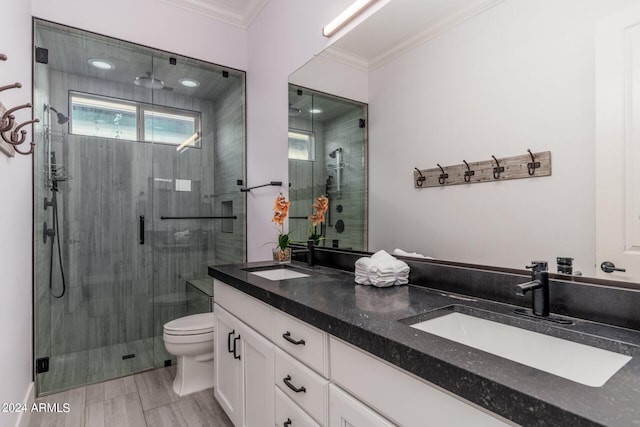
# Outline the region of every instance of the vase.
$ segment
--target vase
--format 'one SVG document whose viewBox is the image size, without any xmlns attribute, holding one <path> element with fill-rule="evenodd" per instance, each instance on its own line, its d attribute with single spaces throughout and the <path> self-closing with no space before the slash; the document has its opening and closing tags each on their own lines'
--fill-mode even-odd
<svg viewBox="0 0 640 427">
<path fill-rule="evenodd" d="M 280 264 L 285 263 L 290 263 L 291 261 L 291 250 L 290 248 L 286 248 L 283 250 L 277 247 L 273 249 L 273 261 Z"/>
</svg>

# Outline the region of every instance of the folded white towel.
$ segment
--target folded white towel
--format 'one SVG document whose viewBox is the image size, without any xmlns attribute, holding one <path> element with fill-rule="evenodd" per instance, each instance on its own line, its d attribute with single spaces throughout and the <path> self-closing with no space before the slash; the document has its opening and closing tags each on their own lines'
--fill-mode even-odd
<svg viewBox="0 0 640 427">
<path fill-rule="evenodd" d="M 398 248 L 395 248 L 393 252 L 394 255 L 409 257 L 423 258 L 428 259 L 433 259 L 433 257 L 427 256 L 425 256 L 422 254 L 414 252 L 408 252 Z"/>
<path fill-rule="evenodd" d="M 355 279 L 356 283 L 381 287 L 389 286 L 408 283 L 408 277 L 410 270 L 409 266 L 403 261 L 397 259 L 383 250 L 377 252 L 370 257 L 364 257 L 357 260 L 355 264 Z"/>
</svg>

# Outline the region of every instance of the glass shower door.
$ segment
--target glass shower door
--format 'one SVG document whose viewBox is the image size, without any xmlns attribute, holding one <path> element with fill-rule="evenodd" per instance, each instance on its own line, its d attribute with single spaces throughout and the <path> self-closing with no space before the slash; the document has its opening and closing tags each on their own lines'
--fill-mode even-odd
<svg viewBox="0 0 640 427">
<path fill-rule="evenodd" d="M 244 179 L 244 73 L 210 65 L 179 56 L 155 55 L 154 60 L 154 73 L 159 76 L 170 75 L 177 66 L 180 71 L 179 88 L 155 90 L 153 94 L 154 104 L 144 119 L 145 136 L 151 143 L 153 154 L 153 174 L 148 186 L 152 191 L 152 237 L 150 241 L 154 251 L 153 281 L 154 285 L 154 349 L 156 365 L 161 366 L 175 362 L 175 357 L 167 353 L 162 342 L 163 324 L 183 316 L 212 310 L 213 279 L 208 276 L 208 265 L 243 262 L 246 258 L 245 237 L 245 199 L 236 181 Z M 183 84 L 187 76 L 190 83 Z M 177 64 L 172 65 L 172 56 Z"/>
</svg>

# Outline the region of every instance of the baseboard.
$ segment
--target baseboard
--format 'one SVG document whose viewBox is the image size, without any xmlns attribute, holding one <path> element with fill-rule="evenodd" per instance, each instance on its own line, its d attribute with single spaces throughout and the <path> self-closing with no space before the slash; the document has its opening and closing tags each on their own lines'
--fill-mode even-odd
<svg viewBox="0 0 640 427">
<path fill-rule="evenodd" d="M 31 409 L 33 404 L 35 401 L 35 395 L 34 382 L 31 382 L 28 387 L 27 392 L 23 401 L 24 404 L 27 409 L 28 410 L 20 412 L 17 420 L 15 426 L 18 427 L 28 427 L 30 419 Z"/>
</svg>

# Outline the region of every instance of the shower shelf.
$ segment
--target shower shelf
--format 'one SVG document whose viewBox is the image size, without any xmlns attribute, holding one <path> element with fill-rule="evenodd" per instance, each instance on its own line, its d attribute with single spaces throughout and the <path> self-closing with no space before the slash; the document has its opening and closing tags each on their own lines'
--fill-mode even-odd
<svg viewBox="0 0 640 427">
<path fill-rule="evenodd" d="M 10 157 L 14 157 L 16 152 L 23 155 L 28 155 L 33 153 L 35 143 L 30 141 L 30 149 L 24 152 L 17 147 L 22 144 L 26 141 L 27 131 L 21 128 L 39 122 L 39 119 L 34 119 L 18 124 L 13 113 L 18 110 L 33 107 L 28 103 L 7 109 L 0 102 L 0 150 Z M 21 83 L 17 82 L 4 86 L 0 86 L 0 92 L 11 89 L 18 89 L 22 87 Z M 0 61 L 7 61 L 7 56 L 0 53 Z"/>
</svg>

